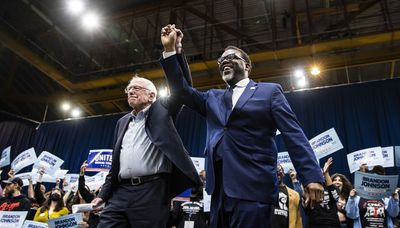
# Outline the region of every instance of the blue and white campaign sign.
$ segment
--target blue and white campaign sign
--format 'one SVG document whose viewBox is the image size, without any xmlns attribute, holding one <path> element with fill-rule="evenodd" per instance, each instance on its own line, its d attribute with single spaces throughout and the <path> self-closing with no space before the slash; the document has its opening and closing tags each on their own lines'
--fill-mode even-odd
<svg viewBox="0 0 400 228">
<path fill-rule="evenodd" d="M 11 166 L 15 173 L 17 173 L 22 169 L 26 167 L 35 163 L 37 159 L 37 157 L 34 149 L 33 147 L 21 153 L 12 161 Z"/>
<path fill-rule="evenodd" d="M 400 146 L 395 146 L 394 149 L 395 159 L 396 167 L 400 167 Z"/>
<path fill-rule="evenodd" d="M 2 151 L 0 162 L 0 168 L 6 166 L 10 164 L 10 158 L 11 146 L 10 146 L 6 148 Z"/>
<path fill-rule="evenodd" d="M 48 228 L 48 225 L 45 223 L 32 221 L 30 220 L 25 220 L 24 224 L 23 224 L 22 228 Z"/>
<path fill-rule="evenodd" d="M 49 152 L 45 151 L 43 151 L 39 156 L 33 167 L 35 169 L 44 168 L 44 172 L 49 175 L 52 176 L 54 175 L 64 162 L 63 160 L 54 155 Z"/>
<path fill-rule="evenodd" d="M 289 173 L 287 172 L 291 169 L 295 170 L 291 160 L 289 155 L 288 152 L 279 152 L 277 155 L 277 164 L 280 164 L 283 168 L 285 173 Z"/>
<path fill-rule="evenodd" d="M 381 199 L 385 197 L 389 197 L 395 190 L 397 186 L 398 175 L 380 175 L 361 172 L 357 171 L 355 174 L 354 185 L 358 195 L 363 198 L 370 199 Z"/>
<path fill-rule="evenodd" d="M 49 228 L 79 228 L 79 222 L 83 221 L 82 220 L 82 216 L 79 212 L 78 214 L 72 214 L 53 219 L 48 220 L 48 222 Z"/>
<path fill-rule="evenodd" d="M 381 147 L 372 147 L 374 148 L 369 148 L 361 150 L 356 151 L 349 154 L 347 154 L 347 159 L 349 167 L 350 172 L 352 173 L 358 170 L 360 166 L 360 165 L 365 164 L 372 167 L 376 165 L 382 165 L 384 164 L 384 160 L 382 151 Z"/>
<path fill-rule="evenodd" d="M 199 173 L 203 170 L 205 169 L 205 158 L 201 157 L 191 157 L 191 159 L 196 169 L 197 173 Z"/>
<path fill-rule="evenodd" d="M 394 147 L 392 146 L 388 146 L 390 147 L 382 147 L 382 150 L 384 162 L 382 166 L 385 167 L 394 167 Z"/>
<path fill-rule="evenodd" d="M 23 182 L 23 186 L 28 186 L 29 184 L 29 177 L 33 178 L 32 179 L 32 184 L 36 184 L 36 180 L 35 175 L 32 174 L 32 172 L 27 172 L 23 173 L 17 174 L 13 177 L 16 177 L 20 178 Z"/>
<path fill-rule="evenodd" d="M 98 149 L 94 150 L 90 150 L 88 155 L 87 162 L 88 165 L 86 170 L 89 171 L 108 171 L 111 169 L 112 161 L 112 150 L 110 149 Z"/>
<path fill-rule="evenodd" d="M 66 174 L 64 181 L 68 183 L 68 185 L 63 188 L 66 192 L 67 191 L 71 190 L 71 187 L 74 186 L 75 186 L 75 190 L 77 190 L 78 186 L 79 174 Z"/>
<path fill-rule="evenodd" d="M 313 138 L 309 141 L 315 154 L 318 160 L 329 155 L 343 148 L 343 146 L 334 128 L 332 128 L 320 134 Z"/>
<path fill-rule="evenodd" d="M 3 228 L 18 228 L 22 227 L 23 224 L 28 212 L 24 211 L 0 211 L 0 227 Z"/>
<path fill-rule="evenodd" d="M 85 176 L 85 183 L 89 188 L 91 190 L 96 190 L 100 188 L 105 182 L 106 177 L 108 173 L 104 172 L 100 172 L 93 176 Z"/>
</svg>

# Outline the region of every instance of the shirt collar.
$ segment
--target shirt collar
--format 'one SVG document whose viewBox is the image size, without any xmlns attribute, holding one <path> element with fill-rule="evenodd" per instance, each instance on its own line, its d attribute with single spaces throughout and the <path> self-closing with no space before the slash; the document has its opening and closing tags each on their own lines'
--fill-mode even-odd
<svg viewBox="0 0 400 228">
<path fill-rule="evenodd" d="M 237 87 L 242 88 L 247 86 L 250 80 L 249 78 L 246 78 L 241 80 L 238 82 L 237 82 L 235 87 Z"/>
<path fill-rule="evenodd" d="M 149 105 L 145 108 L 135 115 L 133 111 L 132 110 L 131 115 L 133 118 L 134 119 L 138 118 L 136 117 L 146 116 L 148 114 L 151 104 Z"/>
</svg>

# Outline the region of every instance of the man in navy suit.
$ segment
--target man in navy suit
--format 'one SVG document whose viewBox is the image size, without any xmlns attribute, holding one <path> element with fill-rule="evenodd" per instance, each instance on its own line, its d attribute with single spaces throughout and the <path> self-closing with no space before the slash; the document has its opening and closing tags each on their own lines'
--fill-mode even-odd
<svg viewBox="0 0 400 228">
<path fill-rule="evenodd" d="M 211 227 L 268 227 L 274 204 L 277 198 L 278 191 L 276 170 L 277 152 L 275 141 L 276 129 L 280 130 L 292 161 L 305 188 L 306 203 L 314 204 L 323 198 L 323 175 L 311 147 L 287 101 L 279 85 L 271 83 L 257 83 L 249 79 L 251 68 L 251 61 L 248 55 L 238 47 L 228 46 L 218 60 L 220 74 L 229 87 L 225 90 L 213 89 L 206 92 L 202 92 L 195 89 L 184 80 L 184 73 L 175 54 L 176 49 L 175 45 L 177 33 L 174 25 L 168 25 L 162 29 L 161 40 L 164 47 L 163 57 L 160 61 L 164 69 L 171 92 L 185 104 L 206 118 L 207 128 L 207 133 L 205 153 L 206 159 L 206 191 L 212 195 L 210 222 Z"/>
<path fill-rule="evenodd" d="M 117 123 L 114 134 L 114 142 L 112 166 L 100 193 L 92 202 L 93 206 L 97 207 L 105 202 L 105 207 L 100 216 L 99 228 L 113 227 L 158 228 L 167 226 L 171 198 L 189 188 L 201 185 L 201 181 L 191 160 L 174 126 L 174 120 L 181 107 L 181 103 L 173 96 L 157 99 L 157 90 L 152 82 L 144 78 L 134 76 L 126 87 L 127 99 L 133 110 L 121 118 Z M 179 54 L 183 70 L 189 70 L 183 57 Z M 190 72 L 185 72 L 185 76 L 190 76 Z M 189 77 L 187 83 L 192 84 Z"/>
</svg>

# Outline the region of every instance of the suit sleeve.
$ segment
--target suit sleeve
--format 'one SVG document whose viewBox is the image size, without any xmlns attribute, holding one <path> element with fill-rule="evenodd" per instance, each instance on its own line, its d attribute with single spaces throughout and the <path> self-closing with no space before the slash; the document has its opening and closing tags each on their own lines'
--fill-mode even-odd
<svg viewBox="0 0 400 228">
<path fill-rule="evenodd" d="M 185 78 L 184 73 L 178 59 L 177 55 L 173 55 L 165 59 L 161 57 L 160 62 L 165 72 L 168 85 L 171 91 L 171 99 L 175 102 L 181 102 L 199 113 L 204 116 L 206 115 L 206 100 L 209 93 L 200 92 L 193 88 Z"/>
<path fill-rule="evenodd" d="M 299 179 L 304 186 L 306 186 L 310 183 L 316 182 L 323 183 L 324 179 L 320 168 L 314 153 L 305 135 L 302 130 L 298 121 L 295 115 L 291 109 L 284 95 L 281 87 L 277 85 L 271 97 L 272 114 L 278 129 L 281 133 L 290 157 L 298 174 Z"/>
</svg>

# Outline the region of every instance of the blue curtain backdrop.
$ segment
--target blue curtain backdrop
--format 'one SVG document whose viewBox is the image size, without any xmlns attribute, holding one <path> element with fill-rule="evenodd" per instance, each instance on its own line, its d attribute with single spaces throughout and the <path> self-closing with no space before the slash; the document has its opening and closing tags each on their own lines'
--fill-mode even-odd
<svg viewBox="0 0 400 228">
<path fill-rule="evenodd" d="M 306 134 L 309 139 L 334 126 L 345 148 L 333 154 L 334 162 L 331 172 L 338 172 L 349 175 L 346 154 L 361 149 L 377 146 L 391 146 L 400 145 L 400 79 L 388 80 L 334 87 L 287 93 L 286 96 L 298 118 Z M 115 123 L 123 114 L 109 116 L 45 123 L 36 130 L 36 124 L 3 115 L 0 115 L 0 151 L 10 145 L 12 146 L 12 159 L 19 153 L 33 146 L 38 155 L 44 150 L 54 153 L 65 161 L 62 168 L 69 169 L 71 173 L 77 173 L 81 164 L 85 160 L 90 149 L 112 148 L 112 139 Z M 204 119 L 189 109 L 184 108 L 177 120 L 176 125 L 185 145 L 192 156 L 202 157 L 205 141 L 206 127 Z M 280 151 L 285 151 L 284 143 L 280 136 L 277 136 L 277 144 Z M 388 168 L 388 173 L 398 173 L 399 168 Z M 325 162 L 326 158 L 321 160 L 321 165 Z M 8 171 L 9 167 L 4 170 Z"/>
</svg>

